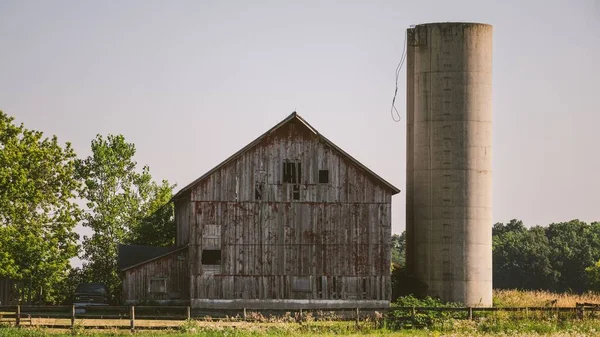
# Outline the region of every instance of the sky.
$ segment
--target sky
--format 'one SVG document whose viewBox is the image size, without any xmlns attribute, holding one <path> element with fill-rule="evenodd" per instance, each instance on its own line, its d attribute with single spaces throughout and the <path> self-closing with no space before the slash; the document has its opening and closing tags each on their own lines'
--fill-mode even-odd
<svg viewBox="0 0 600 337">
<path fill-rule="evenodd" d="M 600 1 L 325 1 L 16 1 L 0 0 L 0 109 L 28 127 L 71 143 L 81 158 L 89 155 L 90 141 L 98 134 L 122 134 L 137 146 L 136 161 L 148 166 L 155 180 L 166 179 L 182 188 L 295 111 L 333 142 L 401 190 L 405 188 L 406 143 L 405 112 L 406 74 L 401 69 L 397 103 L 402 119 L 396 124 L 389 114 L 395 86 L 395 69 L 403 50 L 405 30 L 415 24 L 446 21 L 479 22 L 493 24 L 493 220 L 498 223 L 520 218 L 528 226 L 571 220 L 600 221 L 600 155 L 598 129 L 600 125 Z M 402 192 L 393 198 L 392 232 L 404 231 L 405 197 Z"/>
</svg>

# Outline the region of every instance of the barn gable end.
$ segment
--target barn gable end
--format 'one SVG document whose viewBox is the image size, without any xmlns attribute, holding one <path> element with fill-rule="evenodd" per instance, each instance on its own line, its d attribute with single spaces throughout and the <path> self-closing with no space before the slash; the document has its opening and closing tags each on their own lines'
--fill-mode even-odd
<svg viewBox="0 0 600 337">
<path fill-rule="evenodd" d="M 400 191 L 378 176 L 321 135 L 300 117 L 294 113 L 259 138 L 183 189 L 174 197 L 178 229 L 177 242 L 180 247 L 189 244 L 190 295 L 192 306 L 232 308 L 239 307 L 275 308 L 283 306 L 322 307 L 345 305 L 363 307 L 388 305 L 390 297 L 390 270 L 391 196 Z"/>
</svg>

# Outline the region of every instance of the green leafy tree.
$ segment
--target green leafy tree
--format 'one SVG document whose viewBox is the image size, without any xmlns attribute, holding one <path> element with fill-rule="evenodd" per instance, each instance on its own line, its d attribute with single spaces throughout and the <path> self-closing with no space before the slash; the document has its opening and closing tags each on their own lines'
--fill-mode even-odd
<svg viewBox="0 0 600 337">
<path fill-rule="evenodd" d="M 585 269 L 587 279 L 589 287 L 589 290 L 596 292 L 600 292 L 600 260 L 593 264 L 595 265 L 590 266 Z"/>
<path fill-rule="evenodd" d="M 557 277 L 556 273 L 552 268 L 550 260 L 550 246 L 543 227 L 526 228 L 521 221 L 512 220 L 507 224 L 496 223 L 493 228 L 493 280 L 495 288 L 548 289 L 554 285 Z"/>
<path fill-rule="evenodd" d="M 558 279 L 556 285 L 553 290 L 562 292 L 565 291 L 584 292 L 588 289 L 587 278 L 585 269 L 594 264 L 600 257 L 600 251 L 598 245 L 598 238 L 597 231 L 590 225 L 584 222 L 577 220 L 573 220 L 568 222 L 550 224 L 545 231 L 548 238 L 551 249 L 550 256 L 550 261 L 552 261 L 552 267 L 558 274 Z"/>
<path fill-rule="evenodd" d="M 140 244 L 155 244 L 164 245 L 173 241 L 174 235 L 172 207 L 162 205 L 170 199 L 173 187 L 164 180 L 160 186 L 153 182 L 146 165 L 139 172 L 135 159 L 135 146 L 131 143 L 127 143 L 122 135 L 109 135 L 105 138 L 99 135 L 91 143 L 92 155 L 85 159 L 78 161 L 77 170 L 84 182 L 83 196 L 87 202 L 88 211 L 84 215 L 83 225 L 92 229 L 93 235 L 84 237 L 83 246 L 84 274 L 89 281 L 105 283 L 109 289 L 114 301 L 119 301 L 121 288 L 121 283 L 117 266 L 117 245 L 134 242 Z"/>
<path fill-rule="evenodd" d="M 401 235 L 393 234 L 391 238 L 391 252 L 392 256 L 391 259 L 392 263 L 402 266 L 406 265 L 405 264 L 406 244 L 406 233 L 404 230 Z"/>
<path fill-rule="evenodd" d="M 174 185 L 170 185 L 167 180 L 163 180 L 161 184 L 151 183 L 150 190 L 145 204 L 145 209 L 142 213 L 146 215 L 134 224 L 131 230 L 128 242 L 134 244 L 157 246 L 171 246 L 175 244 L 176 229 L 174 221 L 174 205 L 170 201 L 173 195 L 173 191 Z"/>
<path fill-rule="evenodd" d="M 80 184 L 75 177 L 75 154 L 68 142 L 64 147 L 59 144 L 56 137 L 45 138 L 42 132 L 27 129 L 22 125 L 15 125 L 12 118 L 0 111 L 0 277 L 7 277 L 20 280 L 21 300 L 30 301 L 61 302 L 64 295 L 56 291 L 60 283 L 64 281 L 70 268 L 69 259 L 77 255 L 78 248 L 77 243 L 78 235 L 73 231 L 80 217 L 80 209 L 74 201 Z"/>
</svg>

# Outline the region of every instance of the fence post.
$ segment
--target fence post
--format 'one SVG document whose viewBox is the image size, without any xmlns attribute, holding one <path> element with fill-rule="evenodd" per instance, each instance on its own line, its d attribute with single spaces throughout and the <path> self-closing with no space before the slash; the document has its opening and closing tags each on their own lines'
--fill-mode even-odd
<svg viewBox="0 0 600 337">
<path fill-rule="evenodd" d="M 191 310 L 190 306 L 187 306 L 187 320 L 190 320 L 191 318 Z"/>
<path fill-rule="evenodd" d="M 71 316 L 71 329 L 74 329 L 75 317 L 75 307 L 76 306 L 72 305 Z"/>
<path fill-rule="evenodd" d="M 468 309 L 468 318 L 469 320 L 473 320 L 473 309 L 474 308 L 470 307 Z"/>
<path fill-rule="evenodd" d="M 356 309 L 356 325 L 357 329 L 359 327 L 360 313 L 358 306 Z"/>
<path fill-rule="evenodd" d="M 247 313 L 246 308 L 243 308 L 243 320 L 246 321 L 247 321 Z"/>
<path fill-rule="evenodd" d="M 20 305 L 17 305 L 16 314 L 16 327 L 20 327 L 21 315 L 21 309 Z"/>
<path fill-rule="evenodd" d="M 411 317 L 413 326 L 413 328 L 416 322 L 416 311 L 414 306 L 413 305 L 411 312 Z"/>
<path fill-rule="evenodd" d="M 299 323 L 302 324 L 303 320 L 303 313 L 302 308 L 300 308 L 299 315 L 300 315 L 299 319 Z"/>
<path fill-rule="evenodd" d="M 580 318 L 583 319 L 585 318 L 585 308 L 586 307 L 582 306 L 580 312 Z"/>
<path fill-rule="evenodd" d="M 134 332 L 135 328 L 135 311 L 134 306 L 131 306 L 130 311 L 130 328 L 131 332 Z"/>
</svg>

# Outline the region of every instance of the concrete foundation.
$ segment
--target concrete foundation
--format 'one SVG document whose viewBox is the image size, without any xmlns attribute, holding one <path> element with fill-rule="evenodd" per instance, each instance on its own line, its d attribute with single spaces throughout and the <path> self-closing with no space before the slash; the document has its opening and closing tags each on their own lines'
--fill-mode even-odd
<svg viewBox="0 0 600 337">
<path fill-rule="evenodd" d="M 380 300 L 319 300 L 297 299 L 265 300 L 267 299 L 233 299 L 229 300 L 223 299 L 192 299 L 191 304 L 192 308 L 215 309 L 244 309 L 286 310 L 313 309 L 351 309 L 355 308 L 368 309 L 378 309 L 390 307 L 390 301 Z"/>
<path fill-rule="evenodd" d="M 407 211 L 406 219 L 407 233 L 407 265 L 410 271 L 428 286 L 428 293 L 448 301 L 458 301 L 470 306 L 492 306 L 492 141 L 492 26 L 483 24 L 471 23 L 433 23 L 420 25 L 408 30 L 407 65 Z"/>
</svg>

